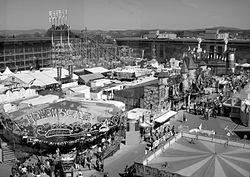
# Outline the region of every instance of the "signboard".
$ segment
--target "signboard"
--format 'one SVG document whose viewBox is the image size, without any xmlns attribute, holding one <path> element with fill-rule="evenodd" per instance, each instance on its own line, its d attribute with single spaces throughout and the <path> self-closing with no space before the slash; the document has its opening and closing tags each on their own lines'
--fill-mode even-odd
<svg viewBox="0 0 250 177">
<path fill-rule="evenodd" d="M 60 10 L 49 11 L 49 22 L 54 24 L 56 23 L 60 23 L 60 25 L 66 22 L 68 17 L 68 10 L 66 9 L 58 9 Z"/>
</svg>

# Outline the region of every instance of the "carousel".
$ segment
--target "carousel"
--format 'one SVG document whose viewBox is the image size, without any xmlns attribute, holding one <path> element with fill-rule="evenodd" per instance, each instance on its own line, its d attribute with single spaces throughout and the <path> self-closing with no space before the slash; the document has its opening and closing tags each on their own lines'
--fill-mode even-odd
<svg viewBox="0 0 250 177">
<path fill-rule="evenodd" d="M 47 105 L 29 108 L 24 110 L 20 110 L 7 115 L 8 117 L 2 115 L 1 122 L 6 140 L 12 141 L 14 135 L 16 143 L 28 145 L 32 147 L 37 144 L 46 148 L 55 147 L 65 147 L 74 146 L 78 143 L 84 143 L 93 141 L 97 138 L 115 129 L 119 128 L 123 121 L 122 120 L 123 108 L 118 104 L 106 102 L 83 101 L 79 102 L 64 100 L 59 102 Z"/>
</svg>

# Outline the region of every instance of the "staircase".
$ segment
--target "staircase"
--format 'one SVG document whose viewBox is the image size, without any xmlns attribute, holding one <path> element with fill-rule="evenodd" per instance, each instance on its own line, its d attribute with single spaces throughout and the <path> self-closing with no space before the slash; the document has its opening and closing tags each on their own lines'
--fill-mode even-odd
<svg viewBox="0 0 250 177">
<path fill-rule="evenodd" d="M 12 166 L 14 163 L 16 159 L 14 151 L 5 143 L 2 143 L 2 151 L 3 163 L 7 165 Z"/>
</svg>

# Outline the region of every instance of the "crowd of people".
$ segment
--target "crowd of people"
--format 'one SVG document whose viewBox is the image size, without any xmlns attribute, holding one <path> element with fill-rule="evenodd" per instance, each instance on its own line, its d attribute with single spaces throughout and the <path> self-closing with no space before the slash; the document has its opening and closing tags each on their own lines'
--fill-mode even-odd
<svg viewBox="0 0 250 177">
<path fill-rule="evenodd" d="M 75 153 L 75 157 L 71 164 L 70 169 L 73 169 L 73 171 L 77 171 L 96 170 L 100 172 L 104 172 L 104 159 L 113 147 L 111 146 L 115 146 L 119 140 L 119 131 L 115 131 L 108 134 L 101 136 L 94 144 L 94 142 L 87 146 L 83 145 L 73 149 L 69 154 Z M 63 171 L 68 170 L 68 165 L 65 166 L 62 160 L 62 156 L 61 152 L 58 148 L 54 154 L 49 154 L 42 158 L 45 160 L 40 160 L 40 158 L 29 158 L 24 162 L 16 161 L 12 167 L 11 173 L 10 177 L 47 177 L 45 176 L 52 177 L 60 177 L 63 175 Z M 105 173 L 106 177 L 108 175 Z"/>
<path fill-rule="evenodd" d="M 202 94 L 201 97 L 194 99 L 191 103 L 188 111 L 196 115 L 202 115 L 204 119 L 208 119 L 211 117 L 215 118 L 218 116 L 225 116 L 223 107 L 223 103 L 229 100 L 235 94 L 245 87 L 245 86 L 248 82 L 248 77 L 247 73 L 243 73 L 240 75 L 236 75 L 224 76 L 219 79 L 221 79 L 227 84 L 219 84 L 219 81 L 216 80 L 216 78 L 210 77 L 211 78 L 205 80 L 200 86 L 200 88 L 214 88 L 213 92 L 216 92 L 214 98 L 207 98 L 212 94 L 208 95 Z M 218 85 L 215 84 L 217 83 Z"/>
<path fill-rule="evenodd" d="M 30 160 L 27 162 L 22 163 L 18 161 L 19 162 L 15 162 L 13 166 L 12 165 L 11 173 L 10 177 L 34 177 L 36 176 L 51 177 L 51 176 L 60 177 L 60 171 L 61 173 L 60 168 L 61 170 L 59 162 L 54 159 L 48 159 L 43 162 L 39 160 L 37 162 L 33 162 Z"/>
<path fill-rule="evenodd" d="M 160 144 L 161 143 L 160 140 L 161 139 L 166 135 L 168 134 L 172 136 L 174 136 L 176 132 L 175 126 L 173 125 L 174 126 L 166 125 L 161 125 L 163 126 L 159 127 L 156 129 L 151 128 L 149 132 L 149 134 L 144 134 L 143 129 L 141 129 L 140 133 L 142 138 L 145 142 L 149 143 L 149 149 L 147 150 L 154 150 L 152 149 L 157 148 L 158 144 Z M 154 146 L 154 142 L 155 144 L 158 140 L 159 143 L 158 142 L 156 146 Z M 169 137 L 165 137 L 167 138 L 162 141 L 166 141 Z"/>
</svg>

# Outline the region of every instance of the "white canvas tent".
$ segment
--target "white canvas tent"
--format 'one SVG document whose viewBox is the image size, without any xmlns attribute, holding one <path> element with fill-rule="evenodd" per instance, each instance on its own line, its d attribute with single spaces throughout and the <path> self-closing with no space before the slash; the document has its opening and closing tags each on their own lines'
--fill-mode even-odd
<svg viewBox="0 0 250 177">
<path fill-rule="evenodd" d="M 12 75 L 13 74 L 7 66 L 5 70 L 2 74 L 3 75 Z"/>
</svg>

